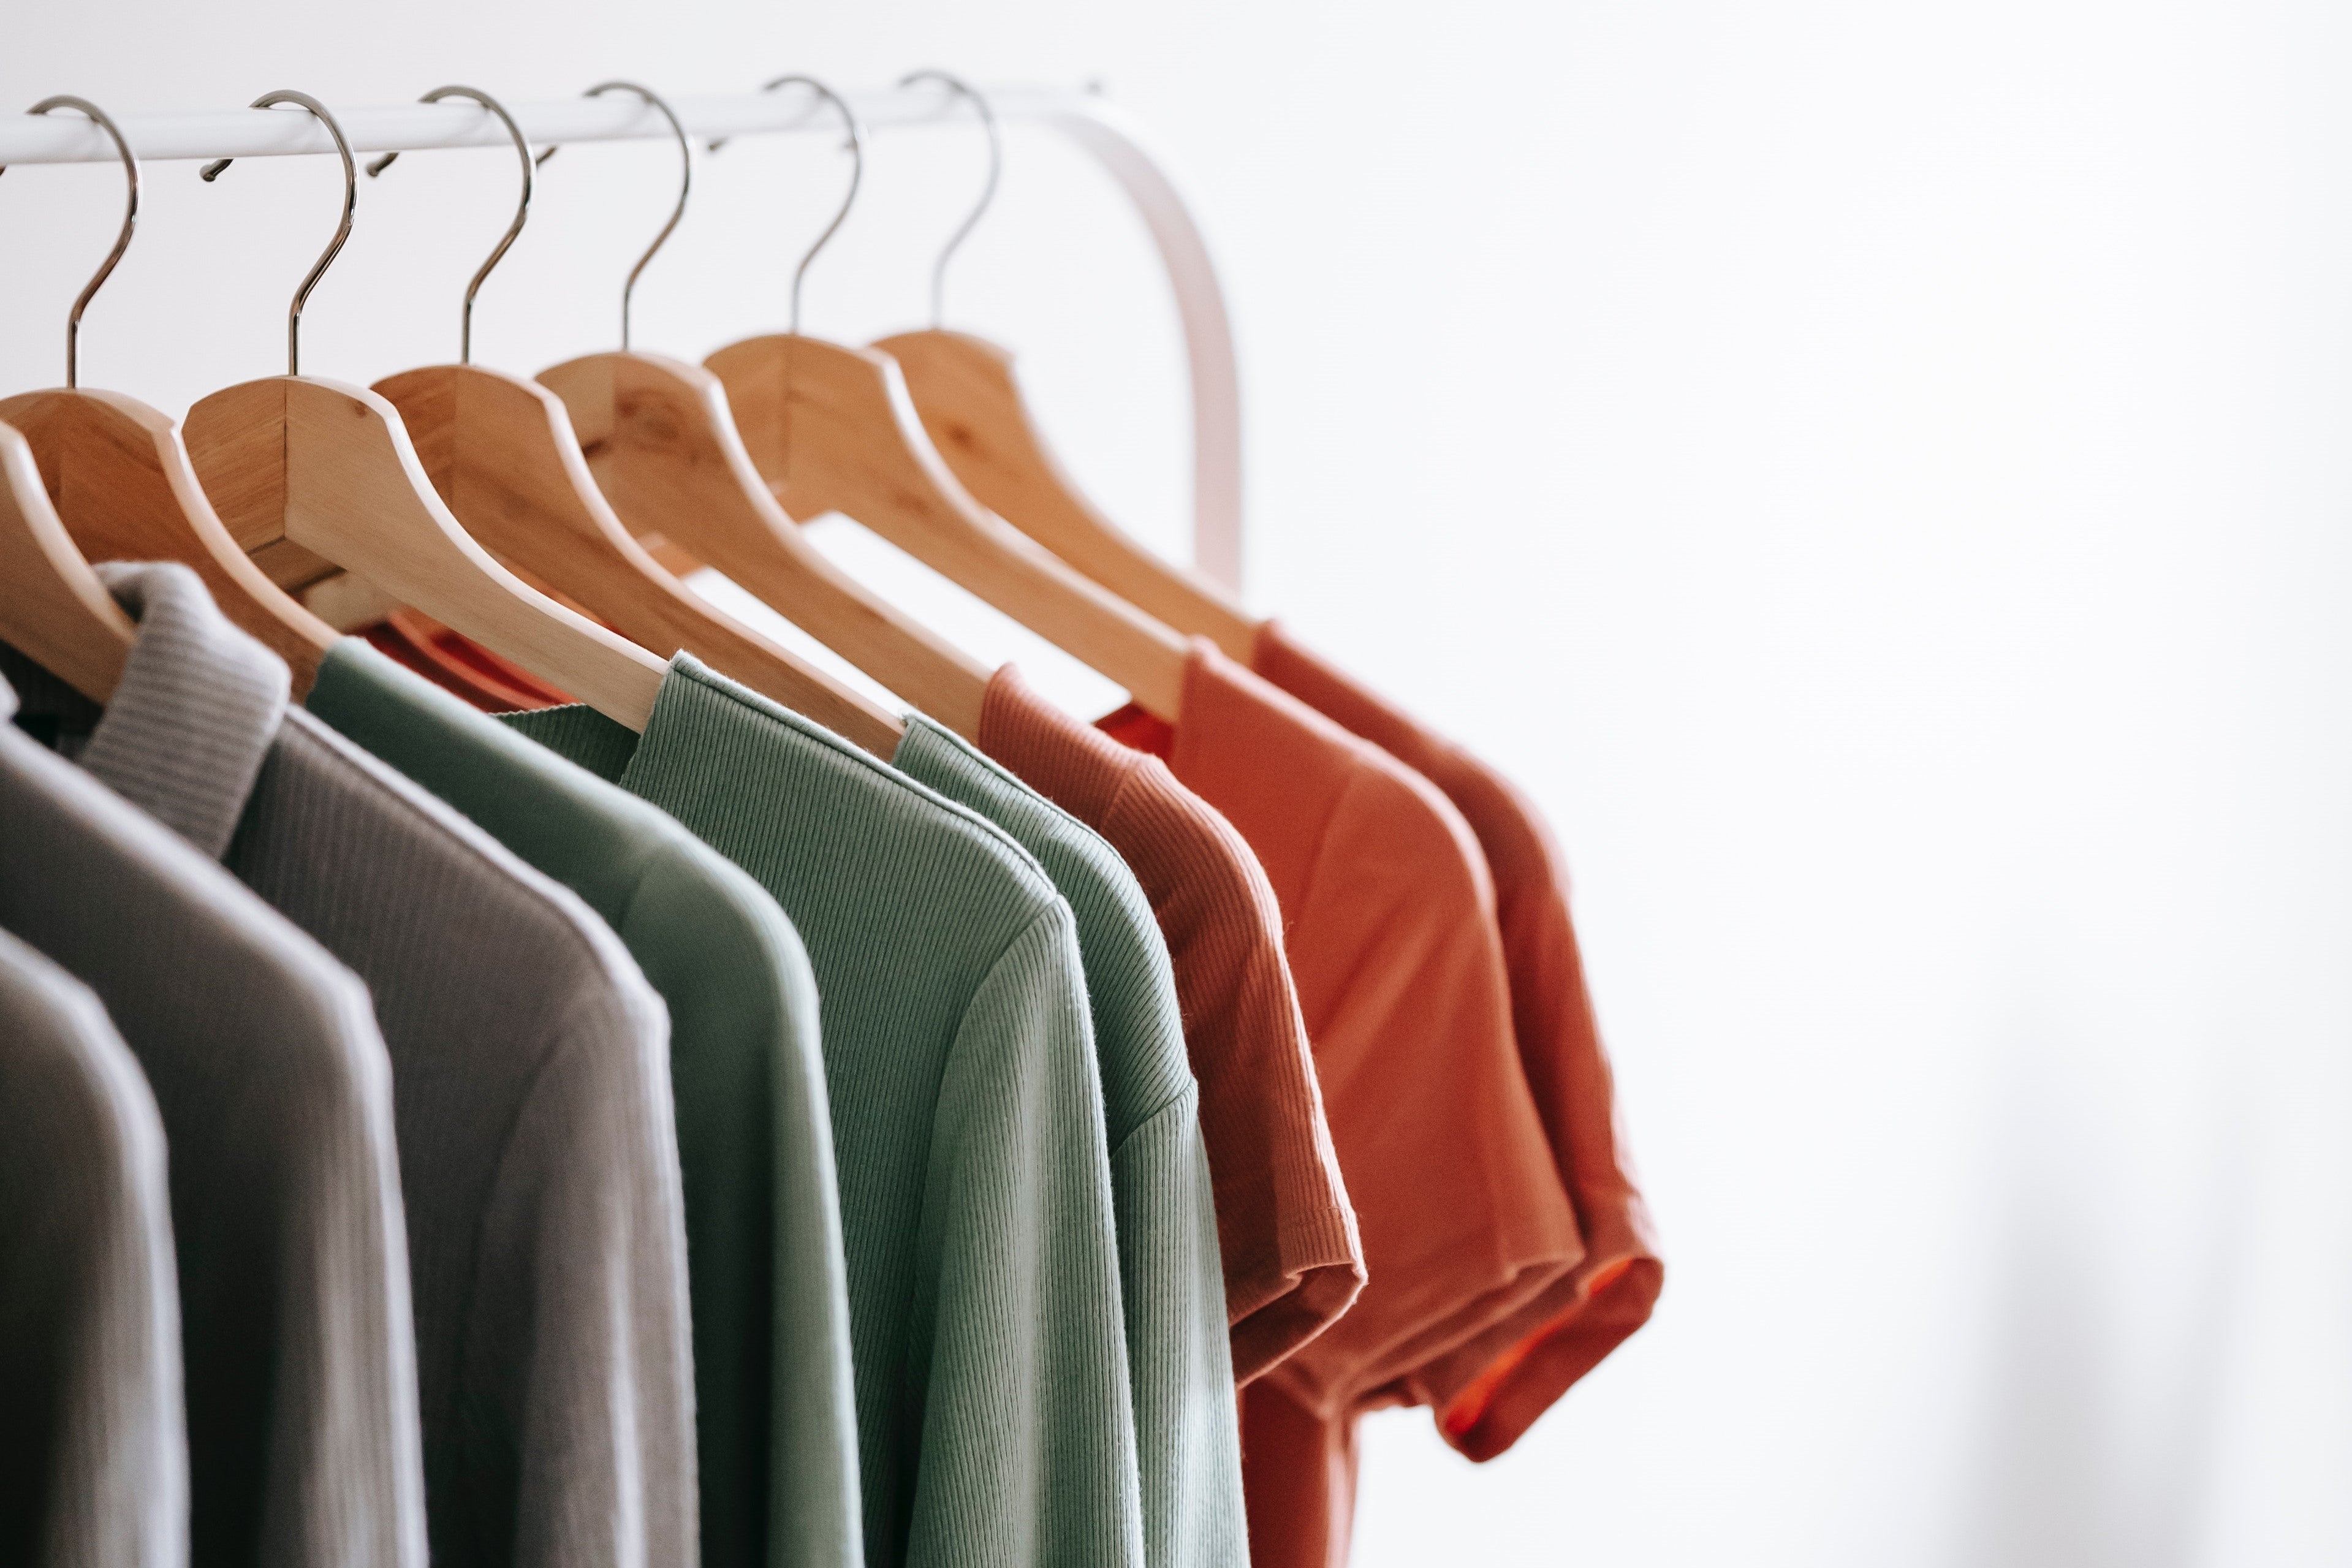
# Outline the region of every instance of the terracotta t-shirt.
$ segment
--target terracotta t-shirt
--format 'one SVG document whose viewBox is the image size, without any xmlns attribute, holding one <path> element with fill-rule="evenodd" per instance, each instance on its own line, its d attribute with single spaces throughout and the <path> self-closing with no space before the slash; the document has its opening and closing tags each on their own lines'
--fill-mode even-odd
<svg viewBox="0 0 2352 1568">
<path fill-rule="evenodd" d="M 1475 831 L 1493 877 L 1519 1056 L 1561 1176 L 1574 1203 L 1586 1249 L 1583 1261 L 1507 1318 L 1411 1374 L 1395 1391 L 1405 1402 L 1431 1404 L 1446 1439 L 1475 1459 L 1503 1452 L 1573 1383 L 1645 1322 L 1664 1281 L 1651 1222 L 1636 1186 L 1617 1124 L 1611 1066 L 1598 1035 L 1567 904 L 1565 871 L 1556 843 L 1533 804 L 1485 764 L 1423 728 L 1293 643 L 1271 622 L 1259 631 L 1252 662 L 1256 673 L 1423 775 L 1453 801 Z"/>
<path fill-rule="evenodd" d="M 1230 822 L 1176 781 L 1163 763 L 1121 746 L 1044 700 L 1007 664 L 990 682 L 978 737 L 982 750 L 1105 838 L 1127 862 L 1148 897 L 1171 958 L 1188 1054 L 1200 1091 L 1200 1122 L 1209 1156 L 1235 1380 L 1248 1385 L 1322 1332 L 1355 1301 L 1365 1277 L 1361 1246 L 1327 1123 L 1292 978 L 1283 953 L 1281 915 L 1263 869 Z"/>
<path fill-rule="evenodd" d="M 572 703 L 574 698 L 542 681 L 520 665 L 415 610 L 401 607 L 358 633 L 380 652 L 486 713 L 501 713 L 531 710 Z"/>
<path fill-rule="evenodd" d="M 1286 920 L 1286 946 L 1339 1159 L 1356 1199 L 1369 1281 L 1351 1312 L 1274 1373 L 1274 1380 L 1318 1417 L 1345 1416 L 1367 1395 L 1496 1322 L 1580 1261 L 1581 1243 L 1516 1051 L 1491 881 L 1475 838 L 1456 810 L 1424 779 L 1195 638 L 1186 667 L 1181 722 L 1174 729 L 1130 706 L 1101 723 L 1113 737 L 1164 756 L 1176 778 L 1224 814 L 1260 857 Z"/>
</svg>

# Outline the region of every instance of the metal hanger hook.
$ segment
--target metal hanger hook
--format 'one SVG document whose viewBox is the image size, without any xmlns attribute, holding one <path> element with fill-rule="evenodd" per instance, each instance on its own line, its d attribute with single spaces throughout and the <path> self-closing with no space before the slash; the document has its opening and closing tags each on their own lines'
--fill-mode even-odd
<svg viewBox="0 0 2352 1568">
<path fill-rule="evenodd" d="M 102 128 L 113 142 L 123 165 L 127 183 L 127 202 L 123 220 L 113 247 L 79 294 L 69 311 L 67 328 L 67 388 L 78 386 L 78 334 L 85 308 L 125 254 L 132 237 L 138 212 L 141 184 L 140 166 L 118 125 L 105 111 L 88 100 L 73 95 L 58 95 L 43 99 L 26 112 L 43 116 L 61 108 L 74 109 Z"/>
<path fill-rule="evenodd" d="M 944 328 L 944 281 L 949 262 L 991 206 L 998 187 L 1003 160 L 1000 130 L 994 114 L 984 96 L 957 77 L 942 70 L 926 69 L 908 74 L 898 84 L 903 89 L 927 80 L 941 83 L 953 96 L 964 99 L 973 106 L 985 133 L 989 154 L 988 171 L 982 191 L 974 207 L 945 243 L 935 263 L 931 281 L 931 309 L 933 329 Z"/>
<path fill-rule="evenodd" d="M 590 88 L 583 96 L 597 97 L 612 91 L 629 91 L 659 112 L 670 126 L 681 153 L 681 176 L 677 200 L 669 218 L 628 274 L 623 297 L 621 346 L 625 352 L 631 346 L 631 310 L 634 289 L 642 272 L 668 239 L 682 218 L 691 189 L 693 161 L 691 144 L 682 122 L 666 100 L 647 87 L 624 80 L 612 80 Z M 541 166 L 560 150 L 560 144 L 548 146 L 537 157 L 536 162 Z"/>
<path fill-rule="evenodd" d="M 521 186 L 514 218 L 506 232 L 474 275 L 464 295 L 461 316 L 461 364 L 470 364 L 470 327 L 475 300 L 483 282 L 504 257 L 525 226 L 533 193 L 535 163 L 528 141 L 511 115 L 498 100 L 479 89 L 454 84 L 436 89 L 419 98 L 420 103 L 436 103 L 448 97 L 462 97 L 476 102 L 499 119 L 510 136 L 520 162 Z M 401 156 L 397 150 L 386 152 L 365 166 L 370 178 L 378 177 Z"/>
<path fill-rule="evenodd" d="M 339 228 L 293 296 L 288 317 L 288 375 L 299 375 L 299 328 L 307 298 L 349 238 L 356 208 L 357 172 L 349 141 L 331 111 L 314 97 L 291 89 L 279 89 L 262 95 L 248 107 L 262 110 L 288 103 L 295 104 L 318 119 L 330 133 L 341 161 L 346 185 Z M 202 179 L 210 183 L 235 161 L 226 157 L 205 165 L 199 172 Z"/>
<path fill-rule="evenodd" d="M 761 90 L 767 93 L 790 86 L 803 86 L 836 110 L 844 122 L 847 149 L 852 155 L 852 176 L 838 210 L 800 260 L 793 273 L 790 301 L 789 333 L 799 336 L 803 287 L 807 269 L 842 225 L 855 202 L 862 183 L 863 159 L 863 130 L 851 107 L 838 93 L 814 78 L 801 74 L 787 74 L 765 83 Z"/>
</svg>

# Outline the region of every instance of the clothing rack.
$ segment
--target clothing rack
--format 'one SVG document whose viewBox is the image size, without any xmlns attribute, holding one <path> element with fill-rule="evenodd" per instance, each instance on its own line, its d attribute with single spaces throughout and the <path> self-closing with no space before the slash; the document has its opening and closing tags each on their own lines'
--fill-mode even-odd
<svg viewBox="0 0 2352 1568">
<path fill-rule="evenodd" d="M 1001 122 L 1039 124 L 1058 131 L 1091 155 L 1118 183 L 1143 219 L 1168 272 L 1184 333 L 1192 402 L 1194 563 L 1207 577 L 1237 590 L 1241 568 L 1241 435 L 1237 371 L 1229 316 L 1206 243 L 1174 179 L 1134 120 L 1094 91 L 1035 87 L 984 89 L 989 105 Z M 309 114 L 236 108 L 226 110 L 116 117 L 133 152 L 146 162 L 333 153 L 325 128 Z M 412 104 L 333 110 L 357 154 L 509 144 L 497 119 L 472 103 Z M 618 94 L 509 105 L 525 137 L 534 144 L 668 138 L 670 127 L 650 105 Z M 824 105 L 799 95 L 742 94 L 672 99 L 687 133 L 697 139 L 835 130 Z M 0 115 L 0 165 L 114 162 L 118 154 L 103 130 L 76 113 Z M 969 122 L 970 108 L 928 85 L 845 94 L 865 126 L 875 130 Z"/>
</svg>

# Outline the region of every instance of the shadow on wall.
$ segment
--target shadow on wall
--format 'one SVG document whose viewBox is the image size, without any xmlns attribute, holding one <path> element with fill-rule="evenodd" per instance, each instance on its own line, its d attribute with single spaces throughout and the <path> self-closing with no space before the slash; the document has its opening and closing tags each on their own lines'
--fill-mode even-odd
<svg viewBox="0 0 2352 1568">
<path fill-rule="evenodd" d="M 1974 1474 L 1959 1493 L 1963 1515 L 1952 1531 L 1953 1568 L 2185 1568 L 2206 1558 L 2201 1535 L 2226 1378 L 2241 1217 L 2250 1186 L 2242 1137 L 2179 1150 L 2182 1161 L 2201 1161 L 2213 1179 L 2202 1214 L 2184 1214 L 2171 1249 L 2178 1295 L 2168 1301 L 2121 1300 L 2123 1281 L 2149 1278 L 2147 1271 L 2116 1268 L 2111 1255 L 2121 1243 L 2101 1225 L 2116 1208 L 2102 1198 L 2099 1172 L 2086 1169 L 2103 1108 L 2056 1073 L 2026 1075 L 2022 1061 L 2049 1060 L 2042 1051 L 2026 1051 L 2009 1075 L 2000 1224 L 1990 1343 L 1978 1364 L 1993 1369 L 1975 1437 Z"/>
</svg>

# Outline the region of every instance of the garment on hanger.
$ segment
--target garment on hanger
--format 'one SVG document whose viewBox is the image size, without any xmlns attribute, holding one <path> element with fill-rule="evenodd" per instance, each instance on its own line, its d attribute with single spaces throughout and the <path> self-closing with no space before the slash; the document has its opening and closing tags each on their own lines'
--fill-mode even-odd
<svg viewBox="0 0 2352 1568">
<path fill-rule="evenodd" d="M 1141 1521 L 1101 1093 L 1074 918 L 1043 870 L 1007 835 L 843 740 L 678 654 L 641 737 L 584 707 L 552 708 L 499 719 L 661 808 L 761 882 L 801 931 L 818 979 L 848 1277 L 866 1563 L 874 1568 L 1027 1560 L 1131 1566 L 1142 1560 Z"/>
<path fill-rule="evenodd" d="M 1126 1342 L 1136 1420 L 1146 1560 L 1152 1568 L 1246 1568 L 1248 1557 L 1234 1385 L 1226 1336 L 1213 1182 L 1198 1120 L 1199 1092 L 1187 1060 L 1181 1012 L 1166 946 L 1138 881 L 1108 843 L 942 726 L 912 714 L 892 761 L 902 772 L 1002 828 L 1036 858 L 1074 912 L 1100 1073 L 1114 1203 Z"/>
<path fill-rule="evenodd" d="M 89 985 L 142 1066 L 163 1124 L 180 1301 L 193 1563 L 326 1568 L 354 1559 L 425 1568 L 425 1531 L 409 1283 L 386 1053 L 361 980 L 205 854 L 18 728 L 0 723 L 0 925 Z M 48 678 L 11 657 L 0 661 L 12 677 Z M 16 705 L 0 681 L 0 709 Z"/>
<path fill-rule="evenodd" d="M 667 1005 L 691 1297 L 703 1568 L 860 1568 L 859 1507 L 847 1291 L 814 977 L 799 936 L 773 899 L 743 872 L 656 808 L 485 716 L 349 638 L 323 659 L 306 709 L 447 804 L 533 866 L 571 888 L 614 929 Z"/>
<path fill-rule="evenodd" d="M 1443 796 L 1410 769 L 1194 639 L 1179 725 L 1172 729 L 1131 708 L 1103 721 L 1107 732 L 1164 755 L 1175 777 L 1226 814 L 1260 856 L 1286 917 L 1286 943 L 1342 1167 L 1359 1203 L 1369 1282 L 1351 1310 L 1245 1396 L 1288 1397 L 1326 1426 L 1350 1424 L 1363 1397 L 1511 1312 L 1580 1259 L 1575 1223 L 1516 1055 L 1491 883 L 1470 830 Z M 1346 1516 L 1315 1501 L 1329 1477 L 1324 1457 L 1298 1445 L 1245 1445 L 1254 1561 L 1266 1568 L 1344 1562 Z M 1328 1521 L 1321 1552 L 1303 1525 Z"/>
<path fill-rule="evenodd" d="M 1565 1390 L 1645 1322 L 1664 1281 L 1654 1230 L 1618 1130 L 1612 1073 L 1590 1002 L 1567 900 L 1567 881 L 1559 848 L 1534 805 L 1512 785 L 1468 753 L 1431 733 L 1291 640 L 1276 622 L 1258 629 L 1252 664 L 1259 674 L 1419 772 L 1444 792 L 1474 831 L 1494 881 L 1518 1051 L 1559 1174 L 1575 1207 L 1585 1249 L 1581 1262 L 1517 1312 L 1408 1375 L 1397 1392 L 1433 1407 L 1446 1440 L 1474 1458 L 1487 1459 L 1509 1448 Z"/>
<path fill-rule="evenodd" d="M 205 849 L 364 979 L 388 1050 L 407 1227 L 429 1531 L 435 1568 L 621 1562 L 691 1564 L 696 1557 L 694 1441 L 682 1216 L 663 1007 L 614 935 L 570 892 L 530 869 L 468 822 L 289 702 L 286 671 L 276 656 L 228 623 L 184 567 L 110 563 L 97 569 L 140 626 L 121 684 L 102 714 L 61 686 L 49 698 L 62 737 L 86 732 L 81 765 Z"/>
<path fill-rule="evenodd" d="M 1345 1313 L 1365 1283 L 1362 1247 L 1331 1136 L 1283 940 L 1282 914 L 1256 856 L 1223 816 L 1176 780 L 1162 760 L 1123 746 L 1061 712 L 1006 665 L 990 682 L 980 739 L 988 755 L 1105 838 L 1123 858 L 1147 894 L 1171 956 L 1214 1191 L 1231 1357 L 1237 1383 L 1248 1385 Z"/>
<path fill-rule="evenodd" d="M 84 1564 L 178 1568 L 187 1561 L 188 1500 L 178 1300 L 161 1115 L 140 1068 L 93 991 L 27 944 L 0 930 L 0 1258 L 17 1261 L 0 1272 L 0 1409 L 8 1412 L 0 1448 L 0 1561 L 56 1568 Z"/>
<path fill-rule="evenodd" d="M 577 699 L 541 680 L 520 666 L 415 611 L 401 607 L 358 632 L 380 652 L 488 714 L 571 703 Z"/>
</svg>

